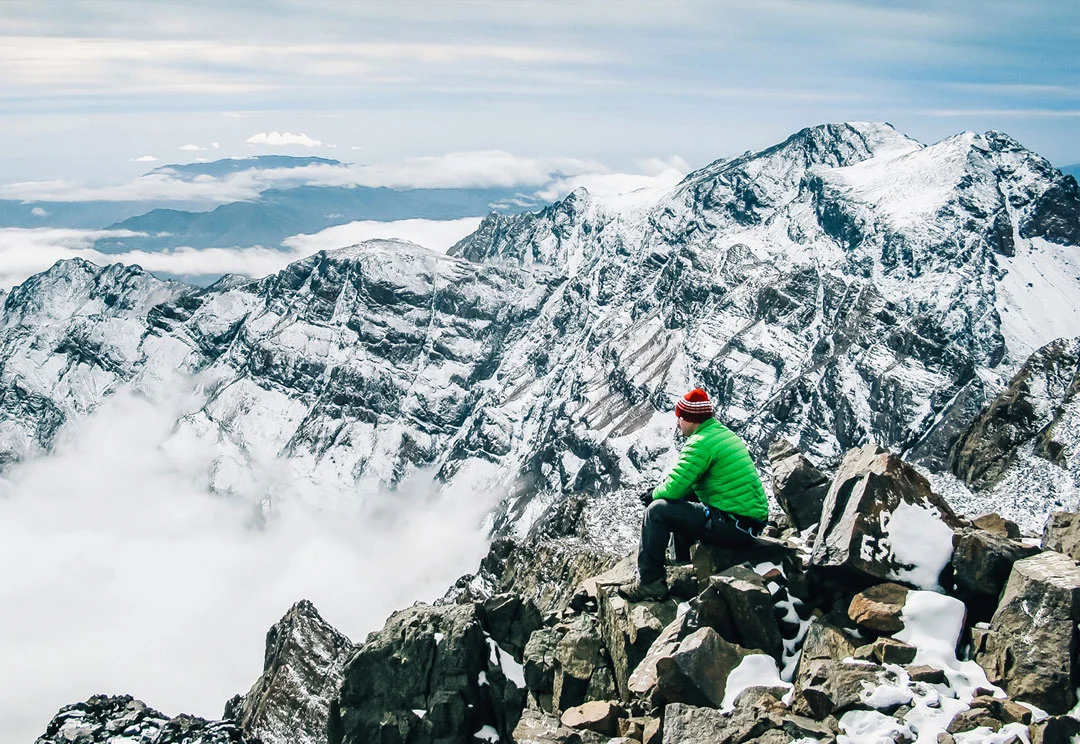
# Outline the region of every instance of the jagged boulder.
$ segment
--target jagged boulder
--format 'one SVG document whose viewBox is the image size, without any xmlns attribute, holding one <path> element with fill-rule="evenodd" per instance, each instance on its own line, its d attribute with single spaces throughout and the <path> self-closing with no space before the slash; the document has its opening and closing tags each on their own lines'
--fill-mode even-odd
<svg viewBox="0 0 1080 744">
<path fill-rule="evenodd" d="M 720 574 L 735 566 L 745 563 L 755 565 L 766 562 L 785 567 L 789 574 L 797 571 L 801 565 L 795 548 L 782 541 L 766 537 L 760 537 L 752 541 L 736 546 L 711 543 L 698 543 L 692 550 L 692 563 L 699 582 L 707 582 L 710 576 Z"/>
<path fill-rule="evenodd" d="M 1075 690 L 1079 671 L 1076 658 L 1077 624 L 1080 619 L 1080 565 L 1064 554 L 1048 551 L 1015 563 L 998 608 L 991 621 L 990 630 L 977 636 L 976 659 L 992 683 L 1002 686 L 1010 696 L 1032 703 L 1053 714 L 1065 713 L 1076 704 Z"/>
<path fill-rule="evenodd" d="M 1021 531 L 1019 527 L 1015 522 L 1006 519 L 996 513 L 989 513 L 978 516 L 971 520 L 973 526 L 1000 537 L 1012 539 L 1019 539 L 1021 536 Z"/>
<path fill-rule="evenodd" d="M 999 481 L 1017 460 L 1020 450 L 1026 445 L 1033 445 L 1034 453 L 1063 464 L 1065 447 L 1055 439 L 1057 425 L 1066 413 L 1068 401 L 1076 395 L 1080 382 L 1080 338 L 1054 340 L 1032 354 L 1010 381 L 1008 387 L 993 399 L 960 437 L 952 451 L 951 470 L 973 489 L 989 488 Z"/>
<path fill-rule="evenodd" d="M 762 577 L 747 566 L 736 566 L 709 578 L 707 587 L 692 603 L 699 624 L 714 629 L 723 639 L 748 649 L 758 649 L 780 661 L 783 651 L 783 640 L 777 623 L 773 599 Z"/>
<path fill-rule="evenodd" d="M 582 729 L 592 731 L 609 736 L 616 736 L 620 730 L 619 721 L 627 716 L 626 710 L 616 703 L 609 701 L 591 701 L 567 710 L 562 714 L 560 720 L 563 725 L 575 729 Z"/>
<path fill-rule="evenodd" d="M 1015 562 L 1037 554 L 1039 549 L 1001 535 L 973 527 L 962 527 L 953 534 L 953 578 L 956 595 L 968 604 L 971 618 L 979 621 L 990 618 Z"/>
<path fill-rule="evenodd" d="M 1030 724 L 1029 731 L 1031 744 L 1071 744 L 1075 741 L 1075 737 L 1080 736 L 1080 721 L 1072 716 L 1063 715 L 1059 716 L 1050 716 L 1040 721 Z"/>
<path fill-rule="evenodd" d="M 602 586 L 598 590 L 600 628 L 603 642 L 609 653 L 620 699 L 629 701 L 630 693 L 628 682 L 631 674 L 646 656 L 651 646 L 667 625 L 675 619 L 677 603 L 670 599 L 659 602 L 631 603 L 620 597 L 614 587 Z"/>
<path fill-rule="evenodd" d="M 540 611 L 533 601 L 511 592 L 492 596 L 482 603 L 484 626 L 493 639 L 520 663 L 525 647 L 533 632 L 542 627 L 543 621 Z"/>
<path fill-rule="evenodd" d="M 816 618 L 811 623 L 806 633 L 794 680 L 797 689 L 808 686 L 817 666 L 827 661 L 840 661 L 854 655 L 856 647 L 849 635 L 836 626 L 821 618 Z"/>
<path fill-rule="evenodd" d="M 866 689 L 878 685 L 880 674 L 884 668 L 876 664 L 828 660 L 816 662 L 812 672 L 802 678 L 796 690 L 792 706 L 794 712 L 820 720 L 830 715 L 838 715 L 844 711 L 863 705 L 863 695 Z"/>
<path fill-rule="evenodd" d="M 853 597 L 848 609 L 848 617 L 861 628 L 888 634 L 896 633 L 904 628 L 902 613 L 909 592 L 909 588 L 893 583 L 883 583 L 871 587 Z"/>
<path fill-rule="evenodd" d="M 556 648 L 562 635 L 560 630 L 553 628 L 541 628 L 532 634 L 523 652 L 523 670 L 526 686 L 542 709 L 552 713 L 552 702 L 555 678 L 556 660 Z"/>
<path fill-rule="evenodd" d="M 1074 560 L 1080 561 L 1080 514 L 1069 512 L 1054 512 L 1048 519 L 1045 525 L 1041 548 L 1066 554 Z"/>
<path fill-rule="evenodd" d="M 668 705 L 665 710 L 663 725 L 663 744 L 737 744 L 750 741 L 782 726 L 787 712 L 786 707 L 774 695 L 764 693 L 753 696 L 742 696 L 734 710 L 727 714 L 710 708 L 696 707 L 679 703 Z"/>
<path fill-rule="evenodd" d="M 653 700 L 656 704 L 679 702 L 697 706 L 720 707 L 723 702 L 728 677 L 747 654 L 747 650 L 728 642 L 710 628 L 700 628 L 687 636 L 670 655 L 658 658 L 656 662 L 656 688 Z"/>
<path fill-rule="evenodd" d="M 489 732 L 508 740 L 520 714 L 524 694 L 507 680 L 498 663 L 498 649 L 490 647 L 477 606 L 470 604 L 431 606 L 419 604 L 394 614 L 380 631 L 371 634 L 346 663 L 341 691 L 331 704 L 328 732 L 330 744 L 366 744 L 377 741 L 386 744 L 433 744 L 437 742 L 471 742 L 479 732 Z"/>
<path fill-rule="evenodd" d="M 514 729 L 512 741 L 516 744 L 608 744 L 609 740 L 607 736 L 588 730 L 576 730 L 563 725 L 557 716 L 527 708 Z"/>
<path fill-rule="evenodd" d="M 327 623 L 308 600 L 302 600 L 294 605 L 267 633 L 263 673 L 245 696 L 236 696 L 226 707 L 225 718 L 236 720 L 246 735 L 260 739 L 265 744 L 323 744 L 325 740 L 330 701 L 340 688 L 346 658 L 354 647 L 350 640 Z"/>
<path fill-rule="evenodd" d="M 564 632 L 555 645 L 554 655 L 552 712 L 558 713 L 590 701 L 600 701 L 614 698 L 617 694 L 611 662 L 596 620 L 590 615 L 582 614 L 573 619 L 570 623 L 557 629 Z"/>
<path fill-rule="evenodd" d="M 36 740 L 36 744 L 110 744 L 121 741 L 160 744 L 259 744 L 257 739 L 246 737 L 240 727 L 231 721 L 211 721 L 188 715 L 182 715 L 170 718 L 130 696 L 109 696 L 99 695 L 82 702 L 66 706 L 59 711 L 49 723 L 44 734 Z"/>
<path fill-rule="evenodd" d="M 942 571 L 951 559 L 953 530 L 962 524 L 945 501 L 933 492 L 928 481 L 898 456 L 871 444 L 848 452 L 836 474 L 828 493 L 812 554 L 812 563 L 818 567 L 843 568 L 872 578 L 903 581 L 923 588 L 936 588 Z"/>
<path fill-rule="evenodd" d="M 770 446 L 768 453 L 773 475 L 773 495 L 793 526 L 800 531 L 820 522 L 822 508 L 831 483 L 826 475 L 816 467 L 796 447 L 786 440 L 780 438 Z"/>
</svg>

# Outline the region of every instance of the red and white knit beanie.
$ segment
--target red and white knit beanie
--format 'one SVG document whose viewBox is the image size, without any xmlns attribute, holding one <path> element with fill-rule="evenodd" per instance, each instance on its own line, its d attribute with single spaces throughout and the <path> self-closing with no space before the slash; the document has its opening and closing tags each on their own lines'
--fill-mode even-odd
<svg viewBox="0 0 1080 744">
<path fill-rule="evenodd" d="M 695 388 L 687 393 L 684 397 L 677 402 L 675 409 L 676 416 L 692 423 L 701 423 L 713 416 L 713 407 L 706 392 L 700 388 Z"/>
</svg>

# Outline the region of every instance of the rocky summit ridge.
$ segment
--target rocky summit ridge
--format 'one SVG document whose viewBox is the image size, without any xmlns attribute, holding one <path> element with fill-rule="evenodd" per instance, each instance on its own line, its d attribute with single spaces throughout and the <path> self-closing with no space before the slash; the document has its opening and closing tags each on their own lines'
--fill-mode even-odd
<svg viewBox="0 0 1080 744">
<path fill-rule="evenodd" d="M 739 549 L 699 543 L 689 564 L 668 566 L 669 599 L 631 604 L 618 595 L 616 585 L 633 575 L 633 556 L 599 550 L 577 536 L 573 518 L 564 519 L 564 535 L 496 540 L 475 574 L 462 577 L 440 601 L 399 610 L 361 643 L 353 644 L 331 628 L 309 602 L 298 602 L 267 635 L 265 669 L 248 694 L 228 702 L 222 721 L 165 716 L 129 697 L 98 697 L 61 709 L 37 743 L 133 741 L 148 744 L 285 744 L 293 742 L 439 744 L 740 744 L 1029 742 L 1065 744 L 1080 734 L 1076 647 L 1080 609 L 1080 513 L 1057 512 L 1035 536 L 996 514 L 959 518 L 916 468 L 875 444 L 850 450 L 834 473 L 825 473 L 788 442 L 770 448 L 780 509 L 761 538 Z"/>
<path fill-rule="evenodd" d="M 849 447 L 875 440 L 938 474 L 962 467 L 955 452 L 968 423 L 1005 388 L 1031 354 L 1055 339 L 1080 337 L 1080 193 L 1074 180 L 1002 133 L 964 133 L 926 147 L 885 124 L 851 123 L 805 128 L 777 146 L 711 164 L 690 174 L 668 194 L 598 198 L 581 189 L 537 213 L 491 216 L 445 256 L 401 241 L 375 241 L 306 258 L 262 280 L 228 277 L 204 289 L 159 280 L 135 267 L 98 267 L 81 260 L 63 261 L 4 295 L 0 323 L 0 462 L 7 466 L 48 451 L 64 423 L 84 418 L 120 389 L 165 401 L 178 386 L 193 392 L 175 414 L 175 438 L 196 437 L 215 442 L 206 477 L 214 489 L 264 502 L 297 497 L 323 506 L 399 485 L 424 469 L 448 487 L 496 489 L 505 496 L 496 521 L 500 533 L 525 533 L 543 506 L 573 492 L 611 493 L 655 480 L 675 450 L 668 413 L 674 398 L 696 383 L 714 392 L 720 418 L 745 438 L 762 466 L 769 444 L 782 436 L 832 467 Z M 1039 487 L 1014 476 L 1016 486 L 1038 501 Z M 1052 461 L 1072 484 L 1070 458 Z M 268 484 L 262 474 L 271 471 L 286 476 Z"/>
</svg>

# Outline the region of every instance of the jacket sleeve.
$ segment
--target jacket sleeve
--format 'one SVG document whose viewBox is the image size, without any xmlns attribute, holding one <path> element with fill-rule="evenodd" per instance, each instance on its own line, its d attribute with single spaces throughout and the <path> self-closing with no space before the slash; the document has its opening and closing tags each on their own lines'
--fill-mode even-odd
<svg viewBox="0 0 1080 744">
<path fill-rule="evenodd" d="M 691 491 L 694 485 L 709 466 L 708 447 L 702 437 L 693 437 L 688 440 L 680 453 L 679 459 L 664 481 L 653 491 L 653 499 L 677 500 L 685 499 Z"/>
</svg>

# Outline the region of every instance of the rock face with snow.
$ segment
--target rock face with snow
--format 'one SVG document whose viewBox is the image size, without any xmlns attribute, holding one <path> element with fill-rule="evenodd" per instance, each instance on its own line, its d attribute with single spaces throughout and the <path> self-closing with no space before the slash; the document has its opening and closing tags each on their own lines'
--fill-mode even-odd
<svg viewBox="0 0 1080 744">
<path fill-rule="evenodd" d="M 828 468 L 849 448 L 874 440 L 932 468 L 943 469 L 967 424 L 1032 351 L 1058 336 L 1078 336 L 1076 222 L 1080 213 L 1075 182 L 1004 135 L 965 133 L 926 147 L 885 125 L 858 123 L 808 128 L 771 148 L 712 164 L 691 174 L 668 194 L 599 199 L 581 190 L 536 214 L 491 216 L 446 257 L 393 241 L 376 241 L 302 260 L 276 275 L 255 281 L 225 280 L 203 291 L 160 282 L 137 270 L 64 262 L 6 295 L 0 323 L 0 458 L 9 463 L 50 446 L 61 423 L 91 411 L 109 394 L 124 387 L 164 400 L 180 373 L 193 393 L 177 413 L 176 439 L 197 437 L 214 443 L 206 475 L 216 489 L 269 502 L 294 495 L 323 504 L 397 486 L 423 466 L 447 483 L 468 487 L 487 463 L 485 488 L 494 482 L 508 494 L 496 522 L 501 533 L 525 532 L 548 499 L 565 493 L 611 491 L 655 480 L 672 452 L 670 405 L 689 385 L 702 384 L 713 393 L 720 418 L 744 437 L 758 458 L 782 435 Z M 1058 436 L 1046 453 L 1067 465 L 1071 444 Z"/>
<path fill-rule="evenodd" d="M 263 673 L 245 696 L 237 696 L 227 705 L 225 717 L 236 721 L 247 736 L 267 744 L 321 744 L 325 743 L 330 701 L 342 684 L 345 661 L 354 648 L 350 640 L 324 621 L 311 603 L 305 600 L 297 603 L 267 633 Z"/>
<path fill-rule="evenodd" d="M 142 744 L 259 744 L 257 739 L 246 738 L 238 726 L 231 722 L 211 721 L 187 715 L 168 717 L 129 696 L 110 696 L 98 695 L 84 702 L 64 707 L 50 722 L 44 734 L 34 744 L 110 744 L 121 741 Z"/>
<path fill-rule="evenodd" d="M 821 523 L 814 546 L 812 561 L 817 566 L 842 568 L 880 579 L 902 579 L 924 588 L 935 588 L 952 554 L 953 532 L 961 523 L 947 503 L 931 490 L 929 482 L 908 463 L 874 444 L 848 453 L 836 474 L 824 503 Z"/>
</svg>

